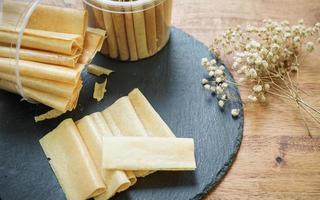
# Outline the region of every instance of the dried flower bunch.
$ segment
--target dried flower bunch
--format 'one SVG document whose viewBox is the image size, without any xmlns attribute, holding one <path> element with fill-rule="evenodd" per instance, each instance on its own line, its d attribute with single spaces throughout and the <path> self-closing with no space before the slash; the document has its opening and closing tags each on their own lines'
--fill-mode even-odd
<svg viewBox="0 0 320 200">
<path fill-rule="evenodd" d="M 262 26 L 253 26 L 249 25 L 244 28 L 238 27 L 229 29 L 220 37 L 215 39 L 209 49 L 213 53 L 219 58 L 223 54 L 227 61 L 231 58 L 232 60 L 231 68 L 243 79 L 247 80 L 245 86 L 250 88 L 251 93 L 247 98 L 253 102 L 265 102 L 268 94 L 294 101 L 301 109 L 310 115 L 319 123 L 320 111 L 316 109 L 304 101 L 300 96 L 301 91 L 298 86 L 297 76 L 302 63 L 303 58 L 314 50 L 316 44 L 320 44 L 320 22 L 311 27 L 307 27 L 301 19 L 297 25 L 290 25 L 288 21 L 278 22 L 270 20 L 264 20 Z M 213 77 L 212 81 L 205 79 L 201 80 L 205 88 L 218 94 L 219 102 L 219 106 L 222 108 L 228 96 L 222 96 L 228 93 L 226 91 L 227 85 L 231 83 L 225 79 L 224 73 L 220 73 L 225 69 L 220 66 L 216 66 L 216 61 L 203 58 L 201 63 L 208 71 L 209 76 Z M 217 88 L 223 84 L 226 86 L 217 92 Z"/>
</svg>

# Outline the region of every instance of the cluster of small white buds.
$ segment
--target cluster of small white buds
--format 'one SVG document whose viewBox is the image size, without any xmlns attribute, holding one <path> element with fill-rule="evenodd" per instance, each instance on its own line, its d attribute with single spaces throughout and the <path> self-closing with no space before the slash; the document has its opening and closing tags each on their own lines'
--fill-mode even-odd
<svg viewBox="0 0 320 200">
<path fill-rule="evenodd" d="M 208 79 L 204 78 L 201 81 L 202 84 L 204 88 L 208 91 L 209 91 L 215 95 L 218 101 L 218 104 L 219 108 L 223 109 L 225 105 L 226 101 L 228 101 L 228 92 L 227 92 L 229 84 L 227 82 L 225 72 L 225 66 L 217 63 L 216 59 L 212 59 L 210 60 L 207 58 L 202 58 L 201 63 L 202 66 L 207 70 L 208 74 Z"/>
<path fill-rule="evenodd" d="M 265 94 L 269 91 L 271 86 L 269 84 L 265 85 L 265 81 L 272 82 L 270 77 L 280 78 L 290 72 L 294 73 L 299 71 L 300 66 L 299 61 L 302 50 L 308 53 L 314 52 L 315 44 L 320 44 L 320 23 L 316 23 L 314 26 L 308 27 L 305 25 L 303 20 L 299 20 L 297 25 L 292 25 L 287 21 L 278 22 L 268 19 L 263 21 L 262 26 L 255 26 L 249 25 L 244 28 L 238 27 L 229 29 L 219 38 L 215 39 L 210 49 L 213 52 L 227 52 L 226 56 L 230 55 L 233 59 L 233 63 L 231 63 L 231 68 L 241 75 L 251 83 L 253 92 L 248 98 L 253 102 L 265 102 L 266 98 Z M 220 71 L 214 73 L 220 74 Z M 220 82 L 219 77 L 217 82 Z"/>
</svg>

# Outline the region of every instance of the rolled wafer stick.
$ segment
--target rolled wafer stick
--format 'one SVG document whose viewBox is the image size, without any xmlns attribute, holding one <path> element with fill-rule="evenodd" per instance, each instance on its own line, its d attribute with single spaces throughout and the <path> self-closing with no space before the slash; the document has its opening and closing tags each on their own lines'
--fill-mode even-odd
<svg viewBox="0 0 320 200">
<path fill-rule="evenodd" d="M 60 96 L 67 98 L 70 98 L 75 90 L 78 83 L 74 84 L 58 83 L 60 82 L 36 78 L 23 76 L 20 76 L 20 79 L 23 86 L 37 90 L 55 95 Z M 0 79 L 8 81 L 15 84 L 16 82 L 16 76 L 13 74 L 9 74 L 1 72 L 0 73 Z"/>
<path fill-rule="evenodd" d="M 134 25 L 135 36 L 137 48 L 138 56 L 140 60 L 149 56 L 147 42 L 146 29 L 145 24 L 144 13 L 143 11 L 140 11 L 132 13 L 133 17 Z M 143 7 L 141 6 L 135 6 L 135 9 L 139 10 L 143 10 Z"/>
<path fill-rule="evenodd" d="M 34 100 L 63 112 L 64 112 L 69 109 L 68 108 L 69 100 L 65 98 L 54 95 L 36 90 L 26 87 L 22 87 L 23 91 L 26 96 L 33 99 Z M 17 89 L 16 84 L 0 79 L 0 88 L 2 89 L 10 92 L 19 94 L 18 90 Z"/>
<path fill-rule="evenodd" d="M 71 56 L 43 51 L 21 48 L 19 52 L 19 59 L 38 62 L 43 63 L 58 65 L 74 68 L 72 67 L 75 67 L 80 55 Z M 15 49 L 14 49 L 10 47 L 0 46 L 0 57 L 13 58 L 14 58 L 16 53 Z"/>
<path fill-rule="evenodd" d="M 105 25 L 103 16 L 103 12 L 101 10 L 93 9 L 93 13 L 95 21 L 95 22 L 97 26 L 98 27 L 102 29 L 105 29 Z"/>
<path fill-rule="evenodd" d="M 129 13 L 127 13 L 123 14 L 125 15 L 126 31 L 128 43 L 129 51 L 130 55 L 130 59 L 131 61 L 135 61 L 138 60 L 138 54 L 137 50 L 135 34 L 134 28 L 133 17 L 131 12 L 130 14 L 131 8 L 126 7 L 125 11 Z"/>
<path fill-rule="evenodd" d="M 19 63 L 20 71 L 20 75 L 23 76 L 33 77 L 38 78 L 55 81 L 69 83 L 75 83 L 78 81 L 80 74 L 81 70 L 78 70 L 84 66 L 82 66 L 78 65 L 77 67 L 72 69 L 60 66 L 46 64 L 28 61 L 20 60 Z M 0 72 L 2 72 L 10 74 L 14 74 L 16 66 L 15 67 L 15 62 L 12 62 L 12 59 L 8 58 L 1 58 L 0 56 Z"/>
<path fill-rule="evenodd" d="M 103 16 L 106 30 L 107 32 L 107 36 L 106 41 L 108 44 L 108 52 L 110 57 L 112 58 L 116 58 L 119 56 L 118 49 L 117 41 L 115 33 L 114 26 L 111 13 L 107 12 L 103 12 Z M 101 7 L 107 9 L 107 6 L 103 6 Z M 104 48 L 102 48 L 102 53 L 104 53 Z"/>
<path fill-rule="evenodd" d="M 105 55 L 109 55 L 109 48 L 107 40 L 106 39 L 103 43 L 102 47 L 100 52 L 101 52 Z"/>
<path fill-rule="evenodd" d="M 172 0 L 167 0 L 163 2 L 164 9 L 165 19 L 166 26 L 169 27 L 171 26 L 172 9 Z"/>
<path fill-rule="evenodd" d="M 128 60 L 129 58 L 129 51 L 127 39 L 126 34 L 126 26 L 124 16 L 124 14 L 120 13 L 111 13 L 114 26 L 115 33 L 118 46 L 119 54 L 121 56 L 119 56 L 121 60 Z M 117 9 L 115 11 L 121 12 L 123 10 Z"/>
<path fill-rule="evenodd" d="M 157 51 L 157 38 L 156 19 L 156 14 L 155 9 L 153 6 L 152 8 L 148 8 L 148 9 L 144 11 L 146 31 L 147 40 L 148 48 L 149 55 L 152 55 L 156 53 Z"/>
<path fill-rule="evenodd" d="M 25 29 L 21 44 L 22 47 L 26 47 L 34 49 L 43 50 L 58 53 L 69 55 L 76 55 L 80 53 L 82 49 L 82 42 L 83 38 L 81 35 L 61 33 L 32 29 Z M 0 26 L 0 42 L 11 45 L 15 43 L 18 37 L 17 32 L 14 27 L 6 26 Z"/>
<path fill-rule="evenodd" d="M 165 38 L 166 38 L 166 34 L 164 10 L 163 3 L 161 3 L 155 7 L 156 13 L 156 19 L 157 37 L 157 44 L 158 50 L 162 48 L 164 45 L 166 41 Z"/>
<path fill-rule="evenodd" d="M 164 1 L 163 5 L 164 9 L 165 21 L 165 26 L 166 30 L 165 31 L 166 35 L 165 40 L 167 41 L 169 39 L 170 33 L 171 20 L 172 12 L 172 0 L 168 0 Z"/>
</svg>

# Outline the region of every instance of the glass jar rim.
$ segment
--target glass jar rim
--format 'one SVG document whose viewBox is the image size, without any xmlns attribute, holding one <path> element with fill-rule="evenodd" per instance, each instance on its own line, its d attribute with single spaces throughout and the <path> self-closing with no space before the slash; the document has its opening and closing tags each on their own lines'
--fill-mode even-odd
<svg viewBox="0 0 320 200">
<path fill-rule="evenodd" d="M 95 9 L 99 10 L 103 12 L 116 13 L 134 13 L 144 11 L 154 7 L 167 0 L 143 0 L 125 1 L 105 0 L 82 0 L 85 4 L 94 9 Z M 102 5 L 104 6 L 102 8 L 101 4 Z"/>
</svg>

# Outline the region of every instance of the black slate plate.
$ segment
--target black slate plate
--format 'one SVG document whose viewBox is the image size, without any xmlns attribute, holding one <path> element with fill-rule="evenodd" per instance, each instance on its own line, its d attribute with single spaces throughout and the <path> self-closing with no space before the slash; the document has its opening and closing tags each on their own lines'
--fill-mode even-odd
<svg viewBox="0 0 320 200">
<path fill-rule="evenodd" d="M 202 57 L 211 56 L 204 45 L 192 37 L 173 27 L 171 38 L 167 46 L 155 56 L 141 61 L 129 63 L 110 60 L 99 54 L 95 58 L 94 63 L 112 68 L 117 71 L 108 79 L 108 91 L 105 99 L 98 103 L 92 99 L 93 88 L 96 77 L 83 73 L 84 85 L 78 107 L 75 111 L 58 118 L 35 124 L 33 120 L 34 116 L 45 112 L 48 108 L 42 105 L 33 105 L 26 102 L 19 102 L 20 97 L 0 90 L 0 199 L 5 200 L 56 200 L 65 199 L 64 194 L 55 177 L 38 142 L 40 138 L 59 124 L 64 118 L 71 117 L 76 120 L 90 113 L 102 110 L 120 97 L 125 95 L 136 87 L 140 89 L 178 137 L 191 137 L 195 139 L 197 167 L 196 172 L 158 172 L 139 180 L 137 184 L 125 192 L 119 194 L 113 199 L 160 200 L 174 199 L 178 200 L 193 199 L 200 199 L 220 180 L 230 166 L 235 156 L 241 142 L 243 129 L 243 113 L 236 119 L 232 118 L 230 114 L 231 107 L 243 108 L 241 102 L 237 88 L 231 86 L 230 91 L 234 96 L 239 97 L 239 101 L 226 104 L 224 112 L 218 108 L 216 99 L 203 89 L 200 83 L 201 78 L 207 73 L 201 68 L 200 61 Z M 232 79 L 231 74 L 227 72 L 228 78 Z"/>
</svg>

